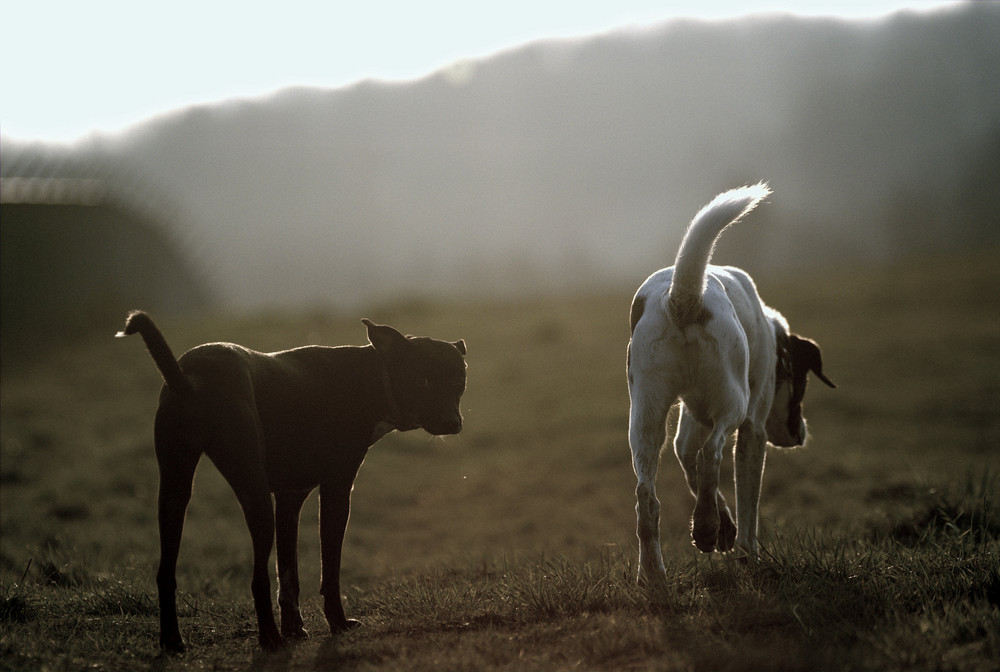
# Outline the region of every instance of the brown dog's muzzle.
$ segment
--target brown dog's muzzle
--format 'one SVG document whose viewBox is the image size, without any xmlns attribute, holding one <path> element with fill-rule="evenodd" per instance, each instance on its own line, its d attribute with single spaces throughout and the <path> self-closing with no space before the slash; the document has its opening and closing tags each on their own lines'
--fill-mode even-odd
<svg viewBox="0 0 1000 672">
<path fill-rule="evenodd" d="M 433 420 L 423 424 L 423 428 L 429 433 L 436 436 L 454 435 L 460 433 L 463 427 L 463 418 L 457 410 L 452 416 Z"/>
</svg>

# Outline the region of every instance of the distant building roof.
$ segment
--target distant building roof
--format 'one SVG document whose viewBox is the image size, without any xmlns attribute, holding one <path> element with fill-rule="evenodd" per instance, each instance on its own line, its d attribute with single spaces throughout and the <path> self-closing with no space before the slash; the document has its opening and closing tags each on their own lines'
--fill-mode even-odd
<svg viewBox="0 0 1000 672">
<path fill-rule="evenodd" d="M 4 140 L 0 165 L 0 203 L 9 204 L 108 206 L 124 210 L 141 217 L 155 221 L 176 218 L 178 214 L 176 206 L 164 193 L 115 157 L 96 150 L 88 151 L 32 144 L 23 144 Z"/>
<path fill-rule="evenodd" d="M 91 178 L 37 177 L 2 177 L 0 181 L 0 203 L 37 204 L 98 206 L 108 198 L 109 189 L 103 180 Z"/>
<path fill-rule="evenodd" d="M 179 211 L 153 184 L 112 155 L 32 145 L 23 146 L 4 140 L 0 165 L 0 203 L 3 209 L 0 251 L 0 324 L 4 346 L 2 365 L 43 352 L 45 343 L 64 337 L 55 333 L 47 340 L 37 335 L 68 320 L 74 329 L 50 331 L 70 334 L 89 327 L 99 328 L 118 321 L 127 310 L 137 307 L 153 310 L 179 312 L 204 308 L 212 302 L 212 293 L 190 250 L 176 234 Z"/>
</svg>

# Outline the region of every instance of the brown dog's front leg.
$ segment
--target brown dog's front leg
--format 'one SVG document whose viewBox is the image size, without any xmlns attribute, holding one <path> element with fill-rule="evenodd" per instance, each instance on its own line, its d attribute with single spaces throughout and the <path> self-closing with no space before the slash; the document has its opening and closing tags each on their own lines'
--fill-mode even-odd
<svg viewBox="0 0 1000 672">
<path fill-rule="evenodd" d="M 286 637 L 297 639 L 308 638 L 308 633 L 304 628 L 299 605 L 300 586 L 299 582 L 297 552 L 299 523 L 301 508 L 310 491 L 275 492 L 275 501 L 278 592 L 278 603 L 280 611 L 281 634 Z"/>
<path fill-rule="evenodd" d="M 357 626 L 359 621 L 347 619 L 342 605 L 340 591 L 340 575 L 342 544 L 349 517 L 351 484 L 334 483 L 321 484 L 320 491 L 321 582 L 321 593 L 324 597 L 324 612 L 331 634 L 337 634 Z"/>
<path fill-rule="evenodd" d="M 253 553 L 253 564 L 251 582 L 251 590 L 258 621 L 260 646 L 265 650 L 274 651 L 283 647 L 284 641 L 279 632 L 272 609 L 272 602 L 268 567 L 275 534 L 275 516 L 270 493 L 263 479 L 246 481 L 234 478 L 229 464 L 217 459 L 216 464 L 233 487 L 242 508 L 251 537 Z"/>
</svg>

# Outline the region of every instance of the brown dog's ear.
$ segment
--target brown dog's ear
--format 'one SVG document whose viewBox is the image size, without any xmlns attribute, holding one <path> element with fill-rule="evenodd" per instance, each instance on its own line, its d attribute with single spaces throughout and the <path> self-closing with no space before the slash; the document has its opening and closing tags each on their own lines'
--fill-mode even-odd
<svg viewBox="0 0 1000 672">
<path fill-rule="evenodd" d="M 380 354 L 387 355 L 400 345 L 407 342 L 406 337 L 393 328 L 387 325 L 378 325 L 367 319 L 362 319 L 362 323 L 366 326 L 369 341 Z"/>
<path fill-rule="evenodd" d="M 822 359 L 820 347 L 815 341 L 790 333 L 790 350 L 793 362 L 793 369 L 804 371 L 811 371 L 823 382 L 831 388 L 836 388 L 835 384 L 822 373 Z"/>
<path fill-rule="evenodd" d="M 459 340 L 451 344 L 464 356 L 467 354 L 466 344 L 465 344 L 464 340 Z"/>
</svg>

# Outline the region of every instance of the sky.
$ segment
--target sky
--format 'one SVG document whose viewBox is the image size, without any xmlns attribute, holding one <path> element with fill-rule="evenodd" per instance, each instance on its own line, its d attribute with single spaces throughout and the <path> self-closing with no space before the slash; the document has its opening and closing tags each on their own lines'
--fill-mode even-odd
<svg viewBox="0 0 1000 672">
<path fill-rule="evenodd" d="M 773 12 L 869 19 L 905 8 L 927 11 L 950 3 L 930 0 L 659 0 L 329 0 L 261 2 L 253 0 L 182 0 L 139 2 L 132 0 L 0 0 L 0 63 L 0 133 L 7 138 L 65 143 L 97 135 L 114 135 L 155 116 L 195 104 L 212 103 L 235 97 L 260 97 L 289 86 L 343 87 L 364 79 L 395 81 L 418 79 L 460 60 L 479 58 L 538 39 L 577 37 L 630 27 L 638 29 L 677 17 L 713 20 Z"/>
</svg>

